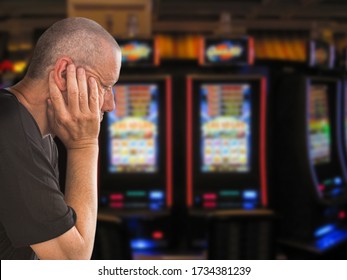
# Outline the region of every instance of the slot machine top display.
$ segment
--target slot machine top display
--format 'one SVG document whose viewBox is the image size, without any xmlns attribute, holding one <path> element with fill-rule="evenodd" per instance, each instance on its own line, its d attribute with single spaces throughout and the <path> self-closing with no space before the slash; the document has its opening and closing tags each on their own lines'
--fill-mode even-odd
<svg viewBox="0 0 347 280">
<path fill-rule="evenodd" d="M 200 44 L 199 61 L 200 66 L 233 66 L 252 65 L 254 62 L 254 41 L 252 37 L 237 37 L 225 38 L 221 39 L 219 38 L 210 37 L 206 38 L 201 38 Z"/>
<path fill-rule="evenodd" d="M 328 44 L 330 43 L 320 40 L 310 40 L 307 45 L 308 51 L 307 49 L 308 56 L 307 54 L 308 66 L 312 68 L 329 69 L 333 69 L 335 61 L 335 46 L 332 44 Z"/>
<path fill-rule="evenodd" d="M 159 66 L 160 62 L 158 40 L 154 38 L 145 38 L 141 39 L 116 39 L 121 49 L 122 57 L 122 67 L 155 67 Z"/>
</svg>

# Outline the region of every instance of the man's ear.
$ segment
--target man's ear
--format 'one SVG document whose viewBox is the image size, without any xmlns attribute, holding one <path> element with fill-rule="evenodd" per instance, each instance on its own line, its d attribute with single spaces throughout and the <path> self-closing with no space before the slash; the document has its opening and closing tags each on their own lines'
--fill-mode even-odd
<svg viewBox="0 0 347 280">
<path fill-rule="evenodd" d="M 58 59 L 54 67 L 54 79 L 59 89 L 63 92 L 67 91 L 67 82 L 66 75 L 67 67 L 68 65 L 73 63 L 71 59 L 68 57 L 63 57 Z"/>
</svg>

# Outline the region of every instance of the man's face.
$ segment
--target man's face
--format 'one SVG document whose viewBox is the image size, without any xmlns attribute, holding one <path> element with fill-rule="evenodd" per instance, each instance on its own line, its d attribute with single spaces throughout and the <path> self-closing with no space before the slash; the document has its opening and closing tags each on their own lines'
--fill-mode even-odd
<svg viewBox="0 0 347 280">
<path fill-rule="evenodd" d="M 108 55 L 105 63 L 96 62 L 94 68 L 86 67 L 86 71 L 87 77 L 94 77 L 97 82 L 99 93 L 99 99 L 101 119 L 102 120 L 104 112 L 112 112 L 115 108 L 115 98 L 113 92 L 113 87 L 118 80 L 120 71 L 121 59 L 121 55 L 119 51 L 115 51 Z"/>
</svg>

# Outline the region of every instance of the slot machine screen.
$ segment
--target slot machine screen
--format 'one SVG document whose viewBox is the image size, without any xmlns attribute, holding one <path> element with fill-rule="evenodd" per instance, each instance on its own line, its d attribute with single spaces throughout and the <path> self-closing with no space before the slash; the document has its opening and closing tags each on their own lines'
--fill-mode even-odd
<svg viewBox="0 0 347 280">
<path fill-rule="evenodd" d="M 328 91 L 328 86 L 323 84 L 316 84 L 310 86 L 309 98 L 309 131 L 310 153 L 311 158 L 314 164 L 320 164 L 329 163 L 331 160 L 331 129 L 329 121 Z"/>
<path fill-rule="evenodd" d="M 250 171 L 251 123 L 251 86 L 246 83 L 202 83 L 200 86 L 200 120 L 201 140 L 200 144 L 201 150 L 201 172 L 208 173 L 237 172 L 243 173 Z"/>
<path fill-rule="evenodd" d="M 158 123 L 159 114 L 158 105 L 158 85 L 154 84 L 121 84 L 115 86 L 115 92 L 116 110 L 108 114 L 107 124 L 108 126 L 108 171 L 111 173 L 154 173 L 158 171 L 158 140 L 159 142 Z"/>
<path fill-rule="evenodd" d="M 252 209 L 265 201 L 262 191 L 266 189 L 265 173 L 262 164 L 266 162 L 265 155 L 265 121 L 266 81 L 263 76 L 239 75 L 192 75 L 187 78 L 188 93 L 187 104 L 192 111 L 188 111 L 187 142 L 187 160 L 188 164 L 187 175 L 191 169 L 193 175 L 187 178 L 187 203 L 195 209 L 229 209 L 233 208 Z M 191 156 L 188 151 L 192 151 Z"/>
</svg>

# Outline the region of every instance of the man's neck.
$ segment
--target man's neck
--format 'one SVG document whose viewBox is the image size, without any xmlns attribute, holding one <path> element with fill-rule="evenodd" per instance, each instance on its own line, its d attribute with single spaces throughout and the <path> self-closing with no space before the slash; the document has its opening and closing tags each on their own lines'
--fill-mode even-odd
<svg viewBox="0 0 347 280">
<path fill-rule="evenodd" d="M 25 78 L 15 85 L 8 89 L 16 96 L 19 101 L 31 114 L 34 118 L 38 125 L 40 130 L 43 137 L 50 133 L 47 118 L 47 104 L 48 92 L 47 85 L 41 81 L 35 81 Z"/>
</svg>

